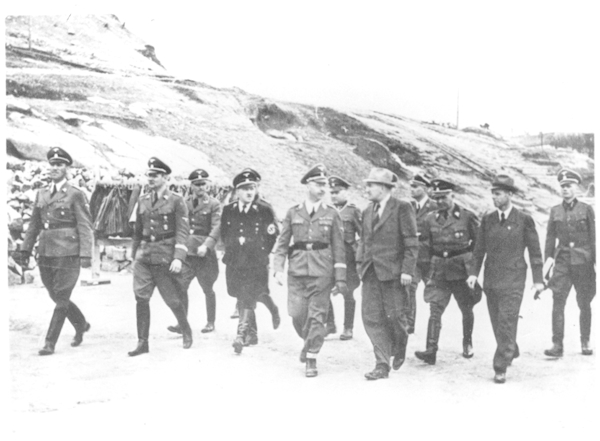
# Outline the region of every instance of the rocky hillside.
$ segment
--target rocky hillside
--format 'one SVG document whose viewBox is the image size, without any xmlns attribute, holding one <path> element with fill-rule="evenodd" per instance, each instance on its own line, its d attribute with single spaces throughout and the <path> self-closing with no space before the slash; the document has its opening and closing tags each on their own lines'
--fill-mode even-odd
<svg viewBox="0 0 600 441">
<path fill-rule="evenodd" d="M 593 181 L 593 161 L 582 154 L 565 149 L 527 147 L 504 139 L 484 129 L 460 130 L 375 111 L 348 111 L 269 100 L 238 89 L 219 89 L 197 81 L 171 76 L 161 63 L 153 47 L 130 33 L 116 16 L 10 16 L 6 19 L 7 151 L 10 161 L 41 161 L 49 147 L 59 145 L 68 150 L 79 164 L 104 175 L 118 174 L 119 170 L 142 174 L 149 156 L 158 156 L 171 165 L 175 176 L 185 177 L 196 167 L 208 168 L 220 183 L 226 183 L 243 167 L 253 167 L 263 174 L 263 192 L 281 214 L 304 193 L 298 179 L 311 164 L 323 161 L 333 173 L 349 178 L 356 187 L 355 197 L 359 205 L 364 205 L 362 180 L 373 165 L 386 167 L 397 173 L 401 180 L 400 194 L 407 196 L 407 180 L 416 172 L 449 178 L 460 184 L 459 201 L 478 212 L 490 209 L 489 184 L 494 174 L 504 172 L 514 177 L 517 185 L 528 191 L 517 202 L 531 211 L 540 223 L 544 222 L 549 206 L 557 202 L 555 173 L 562 166 L 574 167 L 584 175 L 587 184 Z"/>
</svg>

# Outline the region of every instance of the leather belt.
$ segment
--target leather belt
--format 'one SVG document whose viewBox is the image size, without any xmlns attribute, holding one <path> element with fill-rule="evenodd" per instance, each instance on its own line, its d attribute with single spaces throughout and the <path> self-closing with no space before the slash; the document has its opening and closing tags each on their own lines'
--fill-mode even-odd
<svg viewBox="0 0 600 441">
<path fill-rule="evenodd" d="M 463 248 L 465 249 L 454 250 L 452 251 L 432 252 L 432 255 L 437 257 L 448 258 L 455 257 L 460 255 L 465 254 L 471 251 L 471 248 Z"/>
<path fill-rule="evenodd" d="M 165 234 L 154 235 L 146 236 L 142 236 L 142 240 L 152 242 L 156 242 L 175 237 L 175 233 L 167 233 Z"/>
<path fill-rule="evenodd" d="M 44 225 L 44 229 L 47 230 L 59 229 L 66 228 L 75 228 L 77 225 L 77 223 L 69 223 L 55 224 L 51 224 L 45 223 Z"/>
<path fill-rule="evenodd" d="M 325 249 L 329 247 L 329 244 L 321 242 L 295 242 L 289 249 L 288 254 L 290 255 L 295 250 L 304 250 L 308 251 Z"/>
<path fill-rule="evenodd" d="M 194 235 L 207 236 L 208 236 L 208 232 L 207 234 L 206 231 L 201 229 L 190 230 L 190 234 Z"/>
</svg>

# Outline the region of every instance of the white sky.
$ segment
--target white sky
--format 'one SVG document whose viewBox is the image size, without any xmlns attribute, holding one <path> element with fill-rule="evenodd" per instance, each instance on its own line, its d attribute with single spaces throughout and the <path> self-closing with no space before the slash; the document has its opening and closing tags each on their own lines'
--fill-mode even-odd
<svg viewBox="0 0 600 441">
<path fill-rule="evenodd" d="M 549 1 L 490 2 L 464 1 L 387 1 L 249 1 L 180 2 L 172 1 L 154 7 L 149 3 L 141 10 L 141 3 L 134 9 L 124 7 L 125 2 L 108 2 L 113 13 L 126 23 L 126 27 L 154 46 L 158 57 L 169 72 L 218 86 L 236 86 L 250 92 L 278 99 L 334 107 L 380 110 L 427 121 L 456 122 L 457 93 L 460 89 L 460 127 L 489 123 L 492 129 L 508 135 L 522 132 L 563 131 L 591 132 L 598 122 L 598 113 L 591 104 L 598 101 L 598 34 L 594 2 L 562 2 L 560 7 Z M 84 2 L 71 2 L 69 13 L 81 12 Z"/>
</svg>

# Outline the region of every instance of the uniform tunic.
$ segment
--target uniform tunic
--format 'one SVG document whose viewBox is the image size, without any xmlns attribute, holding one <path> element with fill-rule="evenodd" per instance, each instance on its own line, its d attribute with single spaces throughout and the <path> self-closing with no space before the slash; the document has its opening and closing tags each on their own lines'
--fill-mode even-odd
<svg viewBox="0 0 600 441">
<path fill-rule="evenodd" d="M 288 312 L 292 319 L 297 333 L 305 341 L 303 351 L 307 353 L 309 358 L 316 355 L 322 347 L 326 332 L 324 325 L 329 307 L 329 295 L 335 281 L 346 281 L 346 261 L 342 222 L 339 214 L 333 206 L 321 203 L 311 218 L 303 203 L 289 209 L 284 220 L 274 253 L 274 267 L 276 272 L 283 272 L 286 258 L 289 257 L 288 274 Z"/>
<path fill-rule="evenodd" d="M 222 261 L 227 265 L 226 274 L 227 287 L 229 295 L 237 297 L 241 304 L 241 309 L 255 309 L 258 297 L 269 292 L 268 283 L 268 274 L 269 256 L 275 243 L 279 230 L 273 209 L 269 203 L 257 197 L 251 204 L 246 213 L 240 210 L 240 201 L 233 202 L 224 207 L 221 219 L 221 237 L 225 247 L 225 254 Z"/>
<path fill-rule="evenodd" d="M 183 197 L 166 188 L 154 205 L 152 199 L 152 192 L 148 192 L 139 198 L 135 225 L 134 229 L 132 251 L 135 259 L 133 268 L 134 274 L 134 292 L 138 300 L 149 300 L 156 286 L 167 304 L 172 308 L 176 308 L 181 304 L 182 292 L 181 274 L 175 274 L 168 271 L 173 259 L 178 259 L 184 262 L 188 251 L 186 245 L 189 233 L 188 211 Z"/>
</svg>

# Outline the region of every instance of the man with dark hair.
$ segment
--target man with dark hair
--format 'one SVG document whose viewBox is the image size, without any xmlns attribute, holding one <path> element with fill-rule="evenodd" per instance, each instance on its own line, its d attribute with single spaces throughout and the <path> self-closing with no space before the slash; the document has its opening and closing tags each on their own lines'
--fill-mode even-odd
<svg viewBox="0 0 600 441">
<path fill-rule="evenodd" d="M 537 292 L 543 291 L 542 258 L 538 235 L 532 217 L 514 207 L 511 202 L 513 195 L 518 192 L 513 179 L 505 175 L 498 175 L 492 183 L 492 198 L 496 209 L 483 216 L 479 230 L 473 255 L 475 262 L 475 275 L 468 276 L 467 283 L 471 289 L 475 289 L 478 275 L 485 259 L 483 288 L 486 295 L 489 314 L 497 346 L 493 361 L 493 367 L 495 372 L 494 381 L 499 384 L 506 382 L 506 371 L 513 359 L 519 357 L 519 349 L 516 341 L 519 313 L 525 287 L 527 266 L 524 256 L 525 249 L 527 249 L 531 266 L 533 279 Z"/>
<path fill-rule="evenodd" d="M 555 267 L 548 286 L 553 293 L 552 332 L 553 347 L 543 352 L 550 357 L 563 357 L 564 317 L 564 310 L 570 290 L 574 285 L 578 307 L 580 311 L 580 336 L 582 355 L 592 355 L 593 351 L 590 345 L 591 322 L 592 318 L 591 303 L 595 296 L 596 286 L 595 261 L 596 263 L 595 214 L 591 206 L 577 199 L 576 192 L 582 180 L 579 174 L 571 170 L 564 169 L 557 173 L 563 199 L 562 203 L 552 208 L 548 222 L 545 249 L 545 268 Z"/>
<path fill-rule="evenodd" d="M 20 254 L 15 260 L 23 267 L 27 267 L 33 247 L 39 235 L 38 254 L 38 264 L 42 281 L 52 299 L 56 304 L 46 337 L 44 347 L 39 351 L 39 355 L 53 355 L 64 322 L 67 317 L 76 330 L 71 346 L 79 346 L 83 340 L 83 334 L 90 329 L 90 325 L 78 307 L 69 299 L 80 275 L 80 267 L 87 268 L 91 267 L 91 259 L 93 236 L 88 201 L 83 192 L 69 184 L 66 179 L 68 168 L 73 162 L 71 156 L 60 147 L 54 147 L 46 154 L 50 165 L 49 176 L 52 181 L 50 186 L 39 190 Z"/>
<path fill-rule="evenodd" d="M 338 291 L 346 296 L 346 261 L 341 218 L 334 207 L 322 202 L 327 188 L 327 168 L 322 164 L 317 164 L 306 173 L 300 181 L 307 189 L 307 197 L 304 202 L 289 209 L 283 222 L 281 234 L 274 252 L 275 279 L 283 286 L 283 272 L 286 258 L 289 258 L 288 279 L 288 310 L 297 334 L 305 341 L 300 356 L 300 361 L 306 364 L 305 377 L 314 377 L 318 375 L 316 359 L 326 336 L 325 325 L 328 311 L 331 290 L 335 286 Z"/>
<path fill-rule="evenodd" d="M 264 302 L 278 318 L 278 311 L 269 294 L 269 255 L 275 243 L 279 231 L 273 209 L 270 205 L 258 197 L 257 193 L 260 176 L 255 170 L 247 168 L 234 177 L 233 183 L 238 199 L 224 207 L 221 219 L 221 235 L 225 248 L 223 261 L 226 265 L 226 278 L 228 293 L 237 298 L 239 307 L 239 320 L 236 337 L 232 345 L 236 354 L 241 354 L 243 347 L 258 342 L 256 326 L 255 308 L 258 300 Z M 279 327 L 279 321 L 273 318 L 273 328 Z"/>
<path fill-rule="evenodd" d="M 191 348 L 193 342 L 192 331 L 187 319 L 185 306 L 182 301 L 185 295 L 182 291 L 181 270 L 188 251 L 186 244 L 189 233 L 188 211 L 183 197 L 168 189 L 167 182 L 172 169 L 159 159 L 154 157 L 149 160 L 147 173 L 149 192 L 139 197 L 133 236 L 132 254 L 135 258 L 133 267 L 138 343 L 136 348 L 127 354 L 134 356 L 149 352 L 150 307 L 149 302 L 155 287 L 174 314 L 183 335 L 183 349 Z"/>
<path fill-rule="evenodd" d="M 417 231 L 415 212 L 409 202 L 400 200 L 392 196 L 392 191 L 398 180 L 397 176 L 388 170 L 381 168 L 373 168 L 366 180 L 368 196 L 371 203 L 363 212 L 363 236 L 358 248 L 357 259 L 360 265 L 360 272 L 363 283 L 362 292 L 362 316 L 365 329 L 373 345 L 376 362 L 375 370 L 364 374 L 368 380 L 388 379 L 390 368 L 390 361 L 393 356 L 393 369 L 398 370 L 405 361 L 408 336 L 405 312 L 408 292 L 415 270 L 418 252 Z"/>
</svg>

